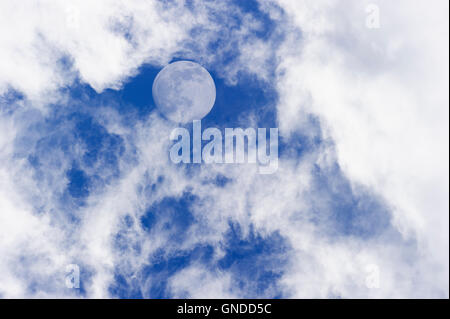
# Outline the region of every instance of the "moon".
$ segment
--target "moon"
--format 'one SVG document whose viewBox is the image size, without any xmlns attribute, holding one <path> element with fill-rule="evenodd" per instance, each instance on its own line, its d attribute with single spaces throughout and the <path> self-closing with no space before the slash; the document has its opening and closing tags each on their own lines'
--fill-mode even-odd
<svg viewBox="0 0 450 319">
<path fill-rule="evenodd" d="M 152 92 L 153 98 L 158 109 L 167 119 L 177 123 L 186 123 L 195 120 L 200 120 L 210 112 L 214 104 L 216 97 L 216 89 L 213 79 L 207 70 L 197 63 L 189 61 L 177 61 L 166 66 L 158 73 L 153 83 Z"/>
</svg>

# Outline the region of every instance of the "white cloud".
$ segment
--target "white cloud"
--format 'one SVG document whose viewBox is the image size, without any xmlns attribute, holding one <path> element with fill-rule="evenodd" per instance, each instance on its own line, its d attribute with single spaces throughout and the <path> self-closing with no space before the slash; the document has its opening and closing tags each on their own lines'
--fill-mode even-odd
<svg viewBox="0 0 450 319">
<path fill-rule="evenodd" d="M 367 185 L 387 200 L 394 214 L 394 223 L 406 238 L 417 238 L 420 253 L 419 272 L 429 280 L 419 290 L 435 287 L 434 296 L 448 296 L 448 203 L 448 17 L 448 3 L 441 1 L 395 1 L 375 1 L 380 9 L 381 29 L 368 29 L 365 25 L 367 2 L 354 1 L 343 4 L 338 1 L 278 1 L 303 34 L 300 41 L 286 42 L 280 53 L 279 84 L 281 102 L 278 107 L 280 132 L 287 135 L 303 128 L 296 123 L 302 123 L 305 114 L 311 113 L 319 116 L 325 134 L 335 141 L 338 162 L 352 182 Z M 430 264 L 434 265 L 433 275 L 429 270 Z"/>
<path fill-rule="evenodd" d="M 174 298 L 208 298 L 212 299 L 216 298 L 220 299 L 231 298 L 239 298 L 238 295 L 231 293 L 232 289 L 232 282 L 229 274 L 221 273 L 216 274 L 205 271 L 202 265 L 198 266 L 194 266 L 188 267 L 177 273 L 175 276 L 171 277 L 170 283 L 170 287 L 174 295 Z"/>
<path fill-rule="evenodd" d="M 80 79 L 90 84 L 94 89 L 101 91 L 105 88 L 118 88 L 124 79 L 133 74 L 142 63 L 148 61 L 159 64 L 167 63 L 172 53 L 177 49 L 180 41 L 184 39 L 193 21 L 188 11 L 181 9 L 183 0 L 177 6 L 161 9 L 162 4 L 154 1 L 145 2 L 105 0 L 93 3 L 89 1 L 66 2 L 50 1 L 24 1 L 19 3 L 12 1 L 3 1 L 0 8 L 0 29 L 1 56 L 0 68 L 2 76 L 0 80 L 0 93 L 12 87 L 26 94 L 29 98 L 37 99 L 61 86 L 69 85 L 73 79 L 66 65 L 54 62 L 67 57 L 73 64 L 73 71 L 79 74 Z"/>
</svg>

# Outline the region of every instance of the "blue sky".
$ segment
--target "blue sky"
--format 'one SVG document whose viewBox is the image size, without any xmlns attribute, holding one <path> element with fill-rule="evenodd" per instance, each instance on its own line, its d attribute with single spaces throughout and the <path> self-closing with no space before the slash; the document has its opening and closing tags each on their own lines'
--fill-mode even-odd
<svg viewBox="0 0 450 319">
<path fill-rule="evenodd" d="M 364 27 L 365 8 L 353 1 L 346 13 L 328 8 L 324 3 L 277 1 L 263 3 L 254 0 L 221 2 L 211 1 L 154 1 L 143 11 L 135 4 L 104 3 L 103 12 L 88 6 L 57 8 L 90 25 L 91 35 L 82 26 L 68 32 L 64 41 L 45 24 L 30 22 L 30 34 L 41 33 L 29 46 L 35 49 L 24 60 L 42 76 L 31 85 L 20 67 L 16 76 L 7 74 L 0 79 L 0 175 L 5 183 L 0 186 L 0 212 L 9 240 L 0 241 L 0 251 L 5 261 L 0 264 L 0 297 L 57 296 L 111 298 L 225 298 L 448 297 L 448 261 L 448 213 L 448 195 L 442 160 L 435 160 L 443 149 L 438 129 L 448 127 L 441 114 L 448 112 L 439 99 L 433 116 L 424 117 L 417 106 L 431 100 L 432 93 L 418 89 L 413 97 L 404 92 L 417 89 L 401 66 L 405 48 L 414 46 L 408 32 L 388 23 L 393 32 L 392 43 Z M 175 164 L 169 161 L 170 131 L 174 126 L 159 113 L 152 96 L 153 79 L 166 64 L 183 60 L 198 62 L 208 70 L 216 85 L 216 100 L 212 111 L 202 119 L 202 127 L 279 128 L 279 169 L 273 175 L 260 176 L 250 164 Z M 71 289 L 64 286 L 66 264 L 80 266 L 80 289 Z M 354 63 L 368 56 L 376 58 L 372 65 L 396 64 L 390 71 Z M 434 156 L 421 157 L 410 148 L 422 136 L 421 146 Z M 399 19 L 397 7 L 383 2 L 387 19 Z M 414 47 L 411 61 L 422 61 L 429 51 Z M 397 35 L 405 36 L 405 47 L 393 46 Z M 375 275 L 378 283 L 374 288 L 366 281 Z M 59 13 L 44 8 L 51 17 Z M 422 68 L 410 71 L 422 76 Z M 3 42 L 14 47 L 13 39 Z M 192 131 L 192 122 L 183 126 Z"/>
</svg>

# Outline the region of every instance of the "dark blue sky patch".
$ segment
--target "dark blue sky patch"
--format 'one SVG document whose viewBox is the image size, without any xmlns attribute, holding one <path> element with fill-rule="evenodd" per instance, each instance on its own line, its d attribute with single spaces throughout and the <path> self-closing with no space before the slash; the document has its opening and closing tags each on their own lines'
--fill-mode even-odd
<svg viewBox="0 0 450 319">
<path fill-rule="evenodd" d="M 277 26 L 276 22 L 271 19 L 267 13 L 260 10 L 260 6 L 257 0 L 248 0 L 244 1 L 238 0 L 231 1 L 240 8 L 244 13 L 251 14 L 256 20 L 261 22 L 262 28 L 254 30 L 251 36 L 256 36 L 261 39 L 265 40 L 269 40 L 269 37 L 273 35 Z M 281 44 L 281 40 L 279 37 L 278 42 L 279 40 Z"/>
<path fill-rule="evenodd" d="M 122 114 L 128 112 L 133 112 L 137 114 L 140 119 L 148 115 L 155 107 L 152 94 L 152 87 L 154 79 L 160 70 L 161 69 L 147 64 L 142 66 L 138 71 L 137 75 L 127 80 L 123 87 L 118 94 L 123 103 L 119 103 L 119 109 Z"/>
<path fill-rule="evenodd" d="M 135 221 L 134 223 L 134 218 L 130 215 L 126 215 L 124 218 L 123 222 L 124 222 L 125 227 L 130 228 L 134 225 Z"/>
<path fill-rule="evenodd" d="M 119 160 L 123 155 L 125 151 L 124 142 L 120 136 L 108 133 L 105 128 L 96 122 L 94 118 L 86 114 L 72 113 L 66 119 L 70 124 L 73 129 L 72 134 L 68 131 L 66 137 L 58 146 L 68 155 L 73 158 L 72 168 L 66 173 L 69 182 L 67 188 L 69 194 L 74 198 L 80 200 L 86 198 L 89 194 L 91 189 L 101 190 L 105 186 L 120 177 Z M 74 148 L 69 144 L 73 143 L 83 149 L 83 154 L 74 153 Z M 83 204 L 82 200 L 79 204 Z"/>
<path fill-rule="evenodd" d="M 214 250 L 212 246 L 206 245 L 198 245 L 191 250 L 185 251 L 179 251 L 167 257 L 164 251 L 160 251 L 150 258 L 151 265 L 144 268 L 142 274 L 145 277 L 155 278 L 158 280 L 153 280 L 154 283 L 148 292 L 149 298 L 168 298 L 172 297 L 170 292 L 167 288 L 168 279 L 177 272 L 189 266 L 191 263 L 196 262 L 206 263 L 211 260 Z"/>
<path fill-rule="evenodd" d="M 183 240 L 189 227 L 195 222 L 195 218 L 191 212 L 190 207 L 197 198 L 193 195 L 185 192 L 181 198 L 166 197 L 161 201 L 151 206 L 141 218 L 141 225 L 144 230 L 151 231 L 157 224 L 165 232 L 171 233 L 171 239 L 175 241 Z"/>
<path fill-rule="evenodd" d="M 60 93 L 70 98 L 72 104 L 78 104 L 81 108 L 85 110 L 95 107 L 94 101 L 99 95 L 91 86 L 83 82 L 78 78 L 76 78 L 73 83 L 69 86 L 63 87 L 60 89 Z"/>
<path fill-rule="evenodd" d="M 154 181 L 154 178 L 149 176 L 150 175 L 146 172 L 143 176 L 142 181 L 143 182 L 136 186 L 136 192 L 141 196 L 147 198 L 151 198 L 151 196 L 155 194 L 157 190 L 162 184 L 164 181 L 164 175 L 159 175 Z"/>
<path fill-rule="evenodd" d="M 173 297 L 168 287 L 168 280 L 179 271 L 187 267 L 193 262 L 207 264 L 212 260 L 214 249 L 211 245 L 198 245 L 190 250 L 178 250 L 168 254 L 163 248 L 157 251 L 149 257 L 149 263 L 145 266 L 134 276 L 125 273 L 116 267 L 115 276 L 115 280 L 109 290 L 114 297 L 125 298 L 152 298 L 157 299 Z"/>
<path fill-rule="evenodd" d="M 307 134 L 299 132 L 293 132 L 289 137 L 285 137 L 281 135 L 279 138 L 279 157 L 286 157 L 290 159 L 296 159 L 298 163 L 303 159 L 303 155 L 309 153 L 309 154 L 320 151 L 320 147 L 322 147 L 331 143 L 331 141 L 325 140 L 322 135 L 322 131 L 319 120 L 315 117 L 310 115 L 309 118 L 309 129 Z"/>
<path fill-rule="evenodd" d="M 258 234 L 251 228 L 247 237 L 243 237 L 239 224 L 230 224 L 230 228 L 225 237 L 223 244 L 226 254 L 218 263 L 219 268 L 223 270 L 230 271 L 233 275 L 233 279 L 242 292 L 246 293 L 245 298 L 258 298 L 262 297 L 269 298 L 279 297 L 280 292 L 277 286 L 277 282 L 283 273 L 289 247 L 281 235 L 276 232 L 264 237 Z"/>
<path fill-rule="evenodd" d="M 239 41 L 245 42 L 254 39 L 262 40 L 271 43 L 275 47 L 281 43 L 283 37 L 281 30 L 277 29 L 278 25 L 267 13 L 260 10 L 259 4 L 254 0 L 250 0 L 242 1 L 235 0 L 227 2 L 227 10 L 221 10 L 222 7 L 216 8 L 210 6 L 209 16 L 212 21 L 214 21 L 216 28 L 213 33 L 214 36 L 210 36 L 210 41 L 207 45 L 207 53 L 213 53 L 218 64 L 225 65 L 238 64 L 237 59 L 241 53 L 236 49 L 239 47 Z M 212 32 L 204 26 L 196 26 L 191 31 L 191 38 L 194 40 L 205 33 Z M 244 20 L 249 16 L 255 21 L 259 22 L 258 27 L 254 24 L 245 26 L 251 29 L 246 35 L 241 30 L 245 23 Z M 186 47 L 196 53 L 196 42 L 187 42 Z"/>
<path fill-rule="evenodd" d="M 216 177 L 214 182 L 216 186 L 221 187 L 223 187 L 227 185 L 231 180 L 231 179 L 221 174 L 218 174 Z"/>
<path fill-rule="evenodd" d="M 234 86 L 230 86 L 226 85 L 224 80 L 214 76 L 216 87 L 216 100 L 214 108 L 211 111 L 202 121 L 203 127 L 217 127 L 221 128 L 230 127 L 240 127 L 246 116 L 253 113 L 256 117 L 258 127 L 276 127 L 276 104 L 278 96 L 274 87 L 269 85 L 265 82 L 251 75 L 242 74 L 239 79 L 238 83 Z"/>
<path fill-rule="evenodd" d="M 20 92 L 14 89 L 9 89 L 2 95 L 0 95 L 0 106 L 5 107 L 6 107 L 16 102 L 24 99 L 24 95 Z"/>
<path fill-rule="evenodd" d="M 25 99 L 24 95 L 20 92 L 14 89 L 8 89 L 5 94 L 0 95 L 0 115 L 7 115 L 5 116 L 11 115 L 19 108 L 18 103 L 19 102 L 23 101 Z"/>
<path fill-rule="evenodd" d="M 144 230 L 150 231 L 156 223 L 157 221 L 157 217 L 153 210 L 148 210 L 141 218 L 141 225 Z"/>
<path fill-rule="evenodd" d="M 137 70 L 135 75 L 128 78 L 124 81 L 120 89 L 104 89 L 101 93 L 97 93 L 93 88 L 77 79 L 74 82 L 71 86 L 60 89 L 61 94 L 66 95 L 71 98 L 71 103 L 77 106 L 79 112 L 93 115 L 97 114 L 96 109 L 100 106 L 109 108 L 118 112 L 121 116 L 120 120 L 122 125 L 130 127 L 135 125 L 138 121 L 145 120 L 148 116 L 155 108 L 155 106 L 152 95 L 152 87 L 153 81 L 157 74 L 162 69 L 148 64 L 144 64 Z"/>
<path fill-rule="evenodd" d="M 206 180 L 202 183 L 207 184 L 212 184 L 216 186 L 221 188 L 225 187 L 228 183 L 232 181 L 233 180 L 221 174 L 217 174 L 214 178 Z"/>
<path fill-rule="evenodd" d="M 316 199 L 313 206 L 317 208 L 317 217 L 316 222 L 327 221 L 328 236 L 355 236 L 364 239 L 370 239 L 392 229 L 390 211 L 383 200 L 362 186 L 358 186 L 355 192 L 348 179 L 344 177 L 337 163 L 336 164 L 332 168 L 322 171 L 317 165 L 314 173 L 314 191 L 320 198 Z"/>
<path fill-rule="evenodd" d="M 77 141 L 82 142 L 86 149 L 86 151 L 81 160 L 83 166 L 92 167 L 101 163 L 101 166 L 118 168 L 118 160 L 123 154 L 125 150 L 123 139 L 117 135 L 108 133 L 106 129 L 96 121 L 93 117 L 76 113 L 69 116 L 69 119 L 75 122 L 74 134 Z M 118 170 L 111 171 L 112 177 L 116 178 L 118 174 Z"/>
<path fill-rule="evenodd" d="M 122 274 L 116 270 L 113 282 L 108 289 L 109 293 L 113 298 L 128 299 L 142 299 L 143 297 L 141 290 L 141 286 L 142 282 L 139 279 L 131 277 L 131 278 Z"/>
<path fill-rule="evenodd" d="M 89 195 L 89 178 L 84 171 L 75 167 L 73 167 L 67 171 L 67 177 L 69 181 L 67 188 L 70 195 L 75 198 L 83 198 Z"/>
<path fill-rule="evenodd" d="M 127 157 L 126 165 L 131 165 L 135 157 L 132 153 L 134 147 L 129 141 L 125 142 L 125 137 L 110 133 L 98 121 L 95 113 L 91 111 L 89 104 L 73 101 L 67 105 L 54 107 L 50 113 L 45 117 L 33 111 L 24 112 L 21 116 L 26 127 L 16 138 L 15 145 L 15 158 L 26 158 L 33 171 L 33 177 L 39 189 L 49 189 L 56 183 L 67 182 L 65 190 L 58 188 L 52 192 L 53 202 L 58 205 L 57 209 L 65 212 L 67 218 L 72 221 L 76 220 L 76 210 L 84 204 L 86 199 L 93 190 L 101 192 L 105 186 L 110 184 L 120 177 L 123 158 Z M 47 199 L 37 197 L 34 201 L 37 208 L 46 205 L 42 201 Z"/>
</svg>

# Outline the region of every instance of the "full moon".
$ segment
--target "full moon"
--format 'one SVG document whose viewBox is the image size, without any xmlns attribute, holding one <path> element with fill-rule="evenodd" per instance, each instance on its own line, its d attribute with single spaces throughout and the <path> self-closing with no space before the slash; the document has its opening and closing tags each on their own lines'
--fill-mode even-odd
<svg viewBox="0 0 450 319">
<path fill-rule="evenodd" d="M 153 97 L 157 107 L 166 118 L 177 123 L 186 123 L 195 120 L 200 120 L 210 112 L 214 104 L 216 96 L 216 90 L 214 81 L 208 71 L 200 65 L 194 62 L 186 61 L 178 61 L 168 65 L 161 70 L 156 77 L 153 83 L 152 91 Z"/>
</svg>

